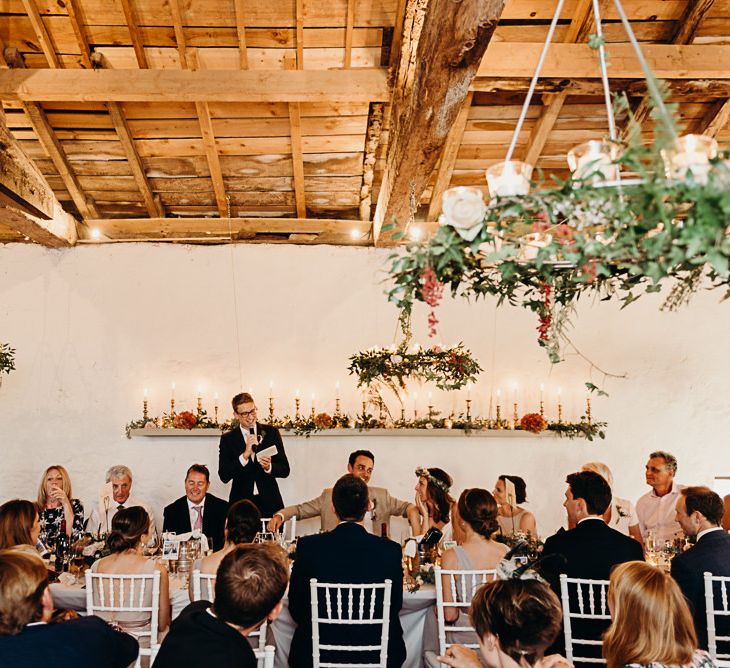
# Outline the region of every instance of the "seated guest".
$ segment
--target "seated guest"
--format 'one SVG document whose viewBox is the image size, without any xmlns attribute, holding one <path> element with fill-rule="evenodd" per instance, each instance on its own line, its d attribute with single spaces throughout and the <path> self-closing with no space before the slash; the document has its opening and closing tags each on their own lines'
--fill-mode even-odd
<svg viewBox="0 0 730 668">
<path fill-rule="evenodd" d="M 368 486 L 372 509 L 364 521 L 367 530 L 380 535 L 382 523 L 386 523 L 389 535 L 390 516 L 407 517 L 416 536 L 420 531 L 420 513 L 414 504 L 392 497 L 386 488 Z M 297 505 L 287 507 L 275 513 L 268 525 L 269 531 L 276 531 L 286 521 L 295 516 L 299 520 L 320 516 L 321 531 L 330 531 L 339 523 L 332 507 L 332 488 L 327 488 L 316 498 Z M 358 477 L 369 485 L 374 468 L 374 454 L 367 450 L 357 450 L 350 454 L 347 467 L 347 472 Z"/>
<path fill-rule="evenodd" d="M 200 464 L 193 464 L 187 471 L 185 481 L 185 495 L 164 508 L 163 513 L 163 531 L 181 534 L 195 531 L 205 535 L 214 543 L 208 547 L 215 550 L 223 548 L 224 542 L 224 529 L 225 519 L 228 508 L 227 502 L 207 492 L 210 486 L 210 475 L 207 467 Z"/>
<path fill-rule="evenodd" d="M 48 572 L 39 556 L 15 548 L 0 551 L 0 664 L 15 668 L 37 668 L 42 665 L 57 668 L 123 668 L 135 660 L 138 653 L 138 643 L 132 636 L 115 630 L 100 618 L 95 616 L 83 617 L 57 623 L 50 623 L 53 611 L 53 604 L 48 586 Z"/>
<path fill-rule="evenodd" d="M 30 501 L 15 499 L 0 505 L 0 550 L 21 545 L 30 546 L 35 551 L 40 532 L 40 525 L 39 514 L 35 505 Z"/>
<path fill-rule="evenodd" d="M 543 571 L 554 591 L 560 596 L 559 574 L 563 573 L 572 578 L 608 580 L 613 566 L 628 561 L 644 559 L 642 547 L 640 543 L 608 526 L 602 518 L 611 501 L 611 490 L 606 479 L 591 470 L 569 474 L 566 480 L 568 487 L 565 494 L 565 506 L 569 524 L 576 528 L 556 533 L 545 541 L 542 555 L 543 561 Z M 574 620 L 574 637 L 598 639 L 606 626 L 601 620 Z M 555 651 L 562 651 L 562 640 L 554 647 Z"/>
<path fill-rule="evenodd" d="M 723 503 L 719 496 L 707 487 L 686 487 L 681 490 L 676 509 L 676 518 L 688 538 L 696 538 L 696 544 L 685 552 L 674 557 L 671 563 L 671 573 L 690 605 L 700 648 L 707 649 L 708 645 L 704 572 L 709 572 L 717 576 L 730 576 L 730 536 L 720 526 L 724 508 Z M 727 635 L 724 629 L 718 629 L 718 635 Z"/>
<path fill-rule="evenodd" d="M 676 506 L 682 486 L 674 481 L 678 466 L 676 457 L 667 452 L 660 451 L 650 453 L 646 468 L 646 483 L 651 486 L 652 490 L 640 497 L 636 504 L 636 509 L 640 530 L 643 540 L 647 543 L 647 537 L 651 531 L 656 546 L 663 546 L 667 540 L 673 541 L 675 537 L 682 535 L 682 530 L 676 519 Z"/>
<path fill-rule="evenodd" d="M 722 528 L 726 531 L 730 531 L 730 493 L 723 498 L 724 508 L 724 512 L 722 520 Z"/>
<path fill-rule="evenodd" d="M 499 514 L 497 518 L 500 533 L 505 536 L 510 536 L 519 531 L 537 537 L 536 522 L 533 514 L 517 505 L 527 501 L 526 484 L 522 477 L 504 474 L 499 476 L 493 491 L 493 495 L 499 506 Z M 512 505 L 507 497 L 505 483 L 506 479 L 513 483 L 515 491 L 515 498 L 511 501 L 516 505 Z"/>
<path fill-rule="evenodd" d="M 63 522 L 65 521 L 66 532 L 73 543 L 80 538 L 84 530 L 84 511 L 83 506 L 79 500 L 73 498 L 70 477 L 64 466 L 55 465 L 46 469 L 41 479 L 38 492 L 37 506 L 40 518 L 41 531 L 44 535 L 44 542 L 48 548 L 54 548 Z"/>
<path fill-rule="evenodd" d="M 635 509 L 632 503 L 628 500 L 612 496 L 611 502 L 603 518 L 608 525 L 626 535 L 629 535 L 638 541 L 643 544 Z M 586 471 L 594 471 L 603 477 L 607 481 L 613 492 L 613 479 L 612 474 L 608 466 L 601 462 L 590 462 L 583 465 L 581 470 Z"/>
<path fill-rule="evenodd" d="M 715 664 L 704 650 L 699 650 L 690 612 L 679 588 L 669 575 L 651 565 L 639 562 L 629 562 L 617 566 L 612 573 L 608 590 L 608 604 L 613 621 L 603 637 L 603 655 L 609 668 L 649 666 L 653 668 L 714 668 Z"/>
<path fill-rule="evenodd" d="M 106 533 L 110 532 L 112 519 L 116 513 L 120 510 L 134 506 L 141 506 L 147 511 L 150 517 L 151 526 L 154 530 L 155 526 L 153 514 L 149 505 L 140 499 L 131 496 L 133 478 L 132 471 L 125 465 L 116 465 L 109 468 L 106 473 L 105 481 L 112 484 L 112 496 L 106 508 L 99 505 L 92 510 L 88 523 L 88 528 L 90 532 Z"/>
<path fill-rule="evenodd" d="M 418 480 L 415 490 L 415 502 L 421 516 L 420 521 L 420 529 L 416 535 L 423 535 L 432 527 L 441 530 L 444 540 L 449 540 L 451 536 L 450 515 L 452 507 L 455 503 L 454 499 L 450 496 L 449 491 L 453 483 L 451 476 L 440 468 L 428 468 L 420 467 L 415 470 Z"/>
<path fill-rule="evenodd" d="M 472 601 L 470 616 L 477 635 L 483 662 L 480 661 L 476 653 L 460 644 L 452 645 L 439 660 L 443 663 L 454 668 L 506 668 L 530 667 L 545 668 L 559 667 L 573 668 L 562 656 L 544 657 L 545 651 L 559 634 L 562 615 L 559 600 L 546 583 L 532 579 L 492 580 L 479 588 Z"/>
<path fill-rule="evenodd" d="M 225 532 L 225 543 L 222 549 L 202 558 L 196 559 L 193 565 L 193 571 L 197 570 L 205 574 L 214 574 L 225 556 L 239 545 L 251 543 L 261 527 L 261 520 L 258 508 L 250 500 L 241 500 L 230 506 L 226 517 Z M 211 600 L 206 591 L 202 591 L 203 598 Z M 192 578 L 190 584 L 190 592 L 192 600 Z"/>
<path fill-rule="evenodd" d="M 151 574 L 156 570 L 160 572 L 159 621 L 158 627 L 160 632 L 164 631 L 170 623 L 170 603 L 168 574 L 163 565 L 145 557 L 142 553 L 143 547 L 147 542 L 151 530 L 149 516 L 143 507 L 132 507 L 116 513 L 112 521 L 112 529 L 107 539 L 107 545 L 111 554 L 99 560 L 92 565 L 91 570 L 98 573 L 131 575 L 136 574 Z M 110 616 L 123 629 L 133 633 L 139 629 L 148 629 L 150 624 L 150 613 L 124 612 L 126 613 L 98 613 L 103 617 Z M 146 587 L 144 605 L 150 605 L 152 598 L 152 588 Z M 119 600 L 118 593 L 115 599 Z"/>
<path fill-rule="evenodd" d="M 362 524 L 368 505 L 368 488 L 364 481 L 354 475 L 348 474 L 339 479 L 333 488 L 332 497 L 335 512 L 340 522 L 331 532 L 299 538 L 289 591 L 289 611 L 297 626 L 291 645 L 289 665 L 293 667 L 312 666 L 312 615 L 310 591 L 310 578 L 317 578 L 320 582 L 350 584 L 381 583 L 388 579 L 392 580 L 387 661 L 389 667 L 401 666 L 407 656 L 399 616 L 402 603 L 403 573 L 401 563 L 401 551 L 398 543 L 368 533 Z M 380 645 L 380 632 L 371 627 L 352 625 L 338 625 L 335 629 L 328 625 L 320 633 L 321 643 L 338 645 L 357 644 Z M 358 657 L 347 651 L 325 651 L 322 661 L 356 661 Z"/>
<path fill-rule="evenodd" d="M 182 666 L 214 666 L 218 668 L 256 668 L 257 659 L 246 638 L 265 622 L 275 620 L 282 608 L 281 600 L 286 590 L 288 575 L 288 568 L 283 550 L 271 545 L 244 545 L 236 547 L 224 557 L 217 572 L 214 603 L 200 601 L 189 604 L 174 622 L 157 655 L 153 668 L 178 668 Z"/>
</svg>

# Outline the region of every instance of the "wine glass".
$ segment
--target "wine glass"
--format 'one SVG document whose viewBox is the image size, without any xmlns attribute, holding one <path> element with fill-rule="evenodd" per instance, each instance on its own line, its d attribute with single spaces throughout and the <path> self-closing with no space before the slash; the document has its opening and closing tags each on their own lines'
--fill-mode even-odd
<svg viewBox="0 0 730 668">
<path fill-rule="evenodd" d="M 143 554 L 146 556 L 155 556 L 159 549 L 160 544 L 159 539 L 157 532 L 153 530 L 150 535 L 147 542 L 143 548 Z"/>
</svg>

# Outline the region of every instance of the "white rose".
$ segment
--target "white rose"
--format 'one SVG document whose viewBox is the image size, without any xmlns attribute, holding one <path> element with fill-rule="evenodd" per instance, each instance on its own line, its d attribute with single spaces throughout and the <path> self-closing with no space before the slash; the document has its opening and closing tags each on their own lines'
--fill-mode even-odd
<svg viewBox="0 0 730 668">
<path fill-rule="evenodd" d="M 481 229 L 486 212 L 486 205 L 484 201 L 482 192 L 476 188 L 468 187 L 454 187 L 443 193 L 443 212 L 439 219 L 440 225 L 451 225 L 465 241 L 472 241 Z"/>
</svg>

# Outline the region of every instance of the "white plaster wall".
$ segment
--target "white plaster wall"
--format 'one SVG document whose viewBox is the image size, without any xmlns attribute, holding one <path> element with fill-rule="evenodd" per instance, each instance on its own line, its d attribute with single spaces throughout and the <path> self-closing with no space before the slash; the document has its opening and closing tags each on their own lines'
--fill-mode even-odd
<svg viewBox="0 0 730 668">
<path fill-rule="evenodd" d="M 13 245 L 0 248 L 0 338 L 17 347 L 17 370 L 4 380 L 0 392 L 0 499 L 35 496 L 41 471 L 50 463 L 63 463 L 71 472 L 75 494 L 89 505 L 95 498 L 107 466 L 126 462 L 135 471 L 134 494 L 151 501 L 159 517 L 162 506 L 181 495 L 186 466 L 197 460 L 217 469 L 217 439 L 125 438 L 122 425 L 140 414 L 143 388 L 149 388 L 151 412 L 167 409 L 171 380 L 176 382 L 177 409 L 194 408 L 197 387 L 201 385 L 209 410 L 213 393 L 219 392 L 222 413 L 228 413 L 227 399 L 241 388 L 252 388 L 265 415 L 269 383 L 273 380 L 278 410 L 292 412 L 294 391 L 300 389 L 306 411 L 314 392 L 318 408 L 333 410 L 335 382 L 340 381 L 344 410 L 357 411 L 360 401 L 346 367 L 350 353 L 395 340 L 397 311 L 385 301 L 382 269 L 389 252 L 352 248 L 240 245 L 233 247 L 129 245 L 86 246 L 66 251 L 50 251 L 35 246 Z M 378 458 L 373 482 L 411 499 L 416 464 L 441 466 L 453 474 L 457 491 L 469 486 L 491 487 L 499 472 L 524 475 L 541 534 L 549 534 L 563 522 L 564 476 L 588 459 L 605 460 L 613 469 L 618 494 L 634 500 L 645 491 L 643 471 L 647 453 L 660 447 L 676 453 L 681 483 L 711 483 L 715 475 L 730 475 L 730 457 L 727 449 L 730 305 L 719 303 L 720 293 L 702 293 L 680 313 L 659 313 L 660 296 L 646 297 L 622 311 L 614 304 L 583 302 L 575 319 L 574 341 L 578 348 L 605 370 L 629 375 L 626 380 L 608 380 L 609 398 L 594 398 L 594 416 L 609 421 L 608 439 L 594 443 L 546 438 L 289 438 L 286 443 L 294 473 L 280 484 L 286 503 L 312 497 L 343 472 L 348 452 L 368 446 Z M 538 386 L 544 382 L 547 407 L 554 408 L 556 388 L 561 386 L 568 418 L 579 415 L 584 404 L 583 381 L 601 382 L 601 376 L 576 355 L 552 369 L 537 344 L 534 315 L 509 307 L 496 310 L 494 301 L 446 301 L 438 311 L 443 342 L 464 341 L 486 369 L 473 391 L 475 413 L 485 412 L 490 391 L 499 387 L 510 400 L 516 382 L 522 413 L 536 408 Z M 447 396 L 434 389 L 434 406 L 447 412 L 463 405 L 464 392 Z M 414 322 L 416 337 L 426 342 L 425 310 L 418 308 Z M 242 370 L 239 374 L 234 298 L 238 305 Z M 211 491 L 225 497 L 228 488 L 215 479 Z M 418 388 L 421 413 L 430 388 Z"/>
</svg>

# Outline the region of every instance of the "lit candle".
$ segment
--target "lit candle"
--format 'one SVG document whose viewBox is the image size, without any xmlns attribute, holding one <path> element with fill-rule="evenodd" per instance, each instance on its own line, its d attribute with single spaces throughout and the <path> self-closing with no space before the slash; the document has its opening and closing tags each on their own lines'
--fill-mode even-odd
<svg viewBox="0 0 730 668">
<path fill-rule="evenodd" d="M 468 382 L 466 387 L 467 391 L 467 400 L 470 400 L 471 398 L 471 391 L 472 383 L 470 382 Z"/>
<path fill-rule="evenodd" d="M 269 384 L 269 398 L 273 398 L 273 386 L 274 384 L 272 379 Z"/>
<path fill-rule="evenodd" d="M 197 392 L 197 409 L 198 413 L 202 412 L 202 388 L 198 385 Z"/>
<path fill-rule="evenodd" d="M 336 399 L 339 399 L 340 397 L 340 383 L 341 382 L 337 381 L 335 387 Z"/>
<path fill-rule="evenodd" d="M 541 403 L 543 401 L 544 389 L 544 384 L 540 384 L 540 399 Z"/>
<path fill-rule="evenodd" d="M 175 382 L 172 382 L 171 385 L 171 399 L 174 400 L 175 398 L 175 392 L 176 386 Z"/>
</svg>

